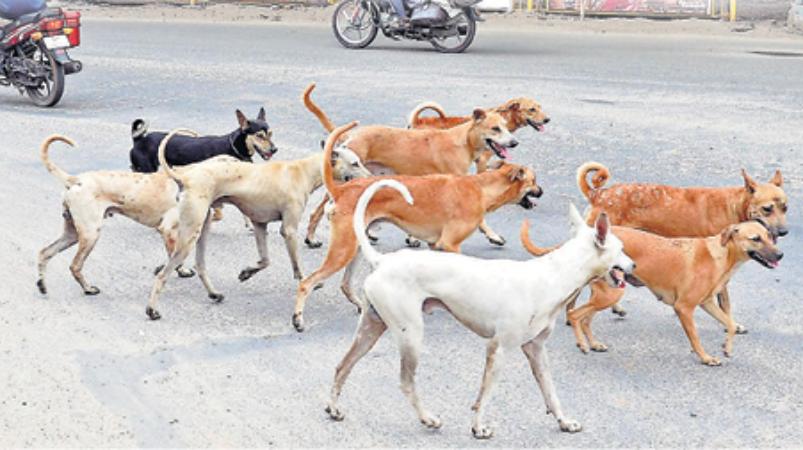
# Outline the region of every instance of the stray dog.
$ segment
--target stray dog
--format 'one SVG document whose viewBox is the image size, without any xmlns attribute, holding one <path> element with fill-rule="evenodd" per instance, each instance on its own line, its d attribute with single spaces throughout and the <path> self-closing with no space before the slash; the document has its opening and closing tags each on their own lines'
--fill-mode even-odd
<svg viewBox="0 0 803 450">
<path fill-rule="evenodd" d="M 97 295 L 101 290 L 87 282 L 82 273 L 83 265 L 97 242 L 104 219 L 114 214 L 123 215 L 143 225 L 156 229 L 162 237 L 168 256 L 173 250 L 176 240 L 178 212 L 175 208 L 179 191 L 178 186 L 164 171 L 146 174 L 123 171 L 94 171 L 76 175 L 68 174 L 49 159 L 49 146 L 56 141 L 75 146 L 74 141 L 58 134 L 46 138 L 41 147 L 41 159 L 48 171 L 64 184 L 63 203 L 64 232 L 60 238 L 40 251 L 38 261 L 39 278 L 37 284 L 40 293 L 46 294 L 45 276 L 46 266 L 52 257 L 78 243 L 79 247 L 71 265 L 70 270 L 86 295 Z M 178 265 L 176 269 L 180 277 L 191 277 L 195 273 Z M 219 159 L 231 159 L 222 155 Z"/>
<path fill-rule="evenodd" d="M 538 132 L 543 132 L 547 123 L 552 121 L 543 111 L 540 105 L 533 99 L 523 97 L 512 99 L 499 106 L 488 110 L 499 113 L 505 118 L 508 129 L 511 133 L 529 125 Z M 447 116 L 443 108 L 437 103 L 429 101 L 420 104 L 411 111 L 408 118 L 408 128 L 421 129 L 445 129 L 460 125 L 471 120 L 471 116 Z M 489 150 L 485 150 L 476 161 L 477 173 L 486 170 L 488 162 L 494 153 Z M 420 117 L 421 112 L 429 109 L 437 113 L 438 117 Z"/>
<path fill-rule="evenodd" d="M 417 197 L 416 207 L 411 207 L 391 192 L 380 192 L 368 208 L 369 221 L 389 221 L 416 237 L 428 243 L 433 248 L 450 252 L 459 252 L 461 243 L 473 233 L 482 222 L 484 215 L 505 205 L 517 203 L 525 209 L 530 209 L 535 205 L 534 200 L 542 195 L 543 191 L 536 181 L 535 173 L 531 169 L 516 165 L 501 163 L 501 167 L 476 175 L 464 175 L 395 176 L 391 178 L 404 183 Z M 346 266 L 341 288 L 348 299 L 359 308 L 359 301 L 352 295 L 350 283 L 353 271 L 357 263 L 358 243 L 353 231 L 352 219 L 358 199 L 367 188 L 373 183 L 373 179 L 361 179 L 339 185 L 335 185 L 330 172 L 324 172 L 324 183 L 335 205 L 331 212 L 330 243 L 326 257 L 322 265 L 299 284 L 293 318 L 293 324 L 298 331 L 303 331 L 303 311 L 307 297 L 315 286 Z M 324 154 L 328 156 L 342 135 L 357 126 L 355 122 L 334 130 L 326 142 Z"/>
<path fill-rule="evenodd" d="M 728 226 L 720 234 L 705 238 L 667 238 L 631 228 L 614 226 L 612 231 L 624 243 L 624 250 L 632 259 L 636 265 L 633 276 L 627 279 L 635 286 L 647 286 L 659 300 L 673 307 L 690 342 L 693 350 L 705 365 L 716 366 L 721 364 L 720 360 L 706 353 L 700 342 L 693 316 L 695 308 L 699 306 L 728 329 L 723 353 L 729 357 L 733 354 L 732 341 L 737 328 L 731 314 L 722 310 L 715 299 L 715 295 L 722 290 L 735 272 L 743 263 L 751 259 L 770 269 L 776 268 L 784 254 L 775 246 L 775 234 L 761 218 L 750 221 Z M 614 289 L 598 281 L 591 284 L 592 293 L 587 305 L 571 310 L 568 316 L 574 331 L 578 348 L 585 353 L 590 349 L 596 351 L 607 351 L 607 347 L 592 336 L 591 321 L 596 313 L 616 303 L 624 293 L 624 289 Z M 531 245 L 528 249 L 535 255 L 544 254 L 543 250 Z M 522 239 L 526 240 L 526 229 L 522 227 Z"/>
<path fill-rule="evenodd" d="M 343 144 L 356 153 L 367 167 L 377 174 L 420 175 L 443 174 L 464 175 L 468 173 L 471 166 L 484 150 L 489 149 L 502 159 L 509 157 L 508 150 L 517 146 L 518 142 L 509 131 L 505 118 L 499 113 L 476 109 L 470 120 L 461 125 L 446 130 L 436 129 L 414 130 L 375 125 L 363 127 L 349 134 Z M 332 122 L 310 98 L 313 84 L 304 92 L 304 104 L 319 120 L 324 128 L 331 132 L 333 128 Z M 320 206 L 310 219 L 306 242 L 311 247 L 320 247 L 313 234 L 323 212 Z M 482 221 L 480 229 L 494 245 L 504 245 L 506 241 Z"/>
<path fill-rule="evenodd" d="M 239 281 L 245 281 L 269 265 L 266 237 L 268 223 L 281 220 L 280 233 L 284 240 L 290 257 L 295 278 L 300 280 L 302 275 L 297 252 L 296 232 L 310 193 L 322 185 L 322 167 L 334 172 L 339 179 L 346 180 L 370 175 L 357 156 L 348 149 L 340 148 L 326 160 L 321 152 L 296 161 L 278 161 L 255 165 L 239 161 L 210 161 L 180 173 L 171 168 L 165 157 L 165 148 L 174 135 L 183 130 L 174 130 L 168 134 L 160 145 L 158 155 L 160 163 L 171 177 L 183 188 L 179 204 L 179 224 L 176 244 L 167 264 L 158 274 L 151 292 L 146 312 L 149 319 L 156 320 L 162 316 L 156 309 L 156 303 L 170 271 L 185 260 L 192 248 L 196 247 L 196 270 L 210 298 L 220 303 L 225 297 L 215 290 L 207 274 L 204 255 L 211 217 L 209 208 L 226 203 L 233 204 L 252 222 L 258 251 L 260 258 L 256 265 L 242 270 L 239 275 Z"/>
<path fill-rule="evenodd" d="M 527 261 L 487 260 L 446 252 L 403 250 L 388 254 L 379 254 L 364 235 L 366 207 L 376 191 L 385 186 L 395 188 L 410 205 L 414 202 L 409 190 L 396 180 L 386 179 L 374 183 L 361 196 L 354 214 L 353 228 L 364 256 L 374 269 L 364 282 L 365 303 L 352 345 L 336 369 L 330 400 L 326 410 L 332 419 L 339 421 L 345 417 L 337 404 L 343 386 L 354 365 L 368 352 L 387 329 L 393 334 L 401 355 L 401 388 L 415 410 L 420 422 L 429 428 L 439 428 L 442 421 L 426 410 L 416 392 L 414 379 L 423 342 L 423 315 L 439 307 L 452 314 L 460 323 L 488 341 L 486 348 L 486 364 L 480 392 L 472 408 L 475 412 L 472 427 L 474 437 L 480 439 L 490 438 L 494 432 L 484 421 L 484 412 L 503 357 L 520 347 L 527 358 L 545 400 L 547 411 L 555 416 L 562 431 L 575 432 L 582 430 L 579 423 L 564 416 L 553 385 L 544 344 L 554 328 L 557 316 L 570 295 L 593 279 L 604 278 L 611 286 L 618 286 L 632 270 L 634 264 L 623 251 L 620 240 L 610 232 L 608 218 L 602 213 L 593 227 L 588 227 L 573 206 L 570 213 L 574 230 L 572 238 L 559 249 L 544 257 Z M 494 282 L 487 283 L 488 273 L 494 274 Z"/>
<path fill-rule="evenodd" d="M 590 203 L 591 209 L 587 216 L 589 223 L 603 210 L 608 213 L 613 224 L 635 228 L 667 237 L 708 237 L 719 233 L 728 226 L 754 219 L 760 218 L 768 224 L 770 232 L 778 236 L 785 236 L 788 232 L 786 214 L 788 207 L 787 198 L 783 188 L 783 178 L 779 169 L 767 183 L 757 183 L 742 169 L 743 186 L 722 188 L 681 188 L 663 185 L 634 183 L 630 184 L 617 184 L 604 188 L 605 183 L 610 177 L 610 173 L 604 165 L 594 162 L 590 162 L 581 166 L 577 172 L 578 187 Z M 730 300 L 726 285 L 720 295 L 720 302 L 723 310 L 730 315 Z M 747 332 L 745 327 L 737 324 L 737 333 L 742 334 Z M 590 186 L 587 179 L 589 173 L 593 174 Z"/>
</svg>

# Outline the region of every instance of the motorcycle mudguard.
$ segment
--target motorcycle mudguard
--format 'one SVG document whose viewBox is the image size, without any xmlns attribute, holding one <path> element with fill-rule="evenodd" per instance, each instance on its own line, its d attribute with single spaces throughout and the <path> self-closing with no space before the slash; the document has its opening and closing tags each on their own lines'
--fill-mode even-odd
<svg viewBox="0 0 803 450">
<path fill-rule="evenodd" d="M 476 8 L 470 7 L 471 8 L 466 8 L 465 7 L 464 12 L 468 18 L 473 20 L 477 22 L 483 22 L 484 20 L 479 14 L 479 13 Z"/>
<path fill-rule="evenodd" d="M 65 75 L 67 75 L 79 72 L 82 70 L 82 64 L 80 61 L 72 60 L 67 53 L 66 49 L 57 49 L 53 51 L 53 57 L 56 62 L 63 66 L 65 71 Z"/>
</svg>

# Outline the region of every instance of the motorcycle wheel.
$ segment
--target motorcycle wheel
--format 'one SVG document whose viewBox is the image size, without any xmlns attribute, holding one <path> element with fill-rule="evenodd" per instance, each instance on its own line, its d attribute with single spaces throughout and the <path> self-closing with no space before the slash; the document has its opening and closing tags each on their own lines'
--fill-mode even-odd
<svg viewBox="0 0 803 450">
<path fill-rule="evenodd" d="M 364 48 L 371 44 L 377 35 L 378 29 L 371 10 L 364 8 L 362 0 L 344 0 L 339 3 L 335 9 L 332 21 L 332 26 L 335 36 L 341 45 L 350 49 L 357 49 Z M 354 37 L 351 33 L 356 34 Z"/>
<path fill-rule="evenodd" d="M 65 75 L 63 66 L 56 61 L 52 53 L 48 49 L 41 48 L 32 55 L 33 60 L 49 68 L 48 75 L 46 79 L 41 83 L 39 87 L 27 87 L 26 90 L 29 97 L 36 105 L 44 107 L 51 107 L 57 104 L 63 95 L 65 82 Z"/>
<path fill-rule="evenodd" d="M 434 38 L 430 40 L 431 45 L 441 53 L 461 53 L 467 49 L 472 43 L 476 33 L 476 21 L 464 13 L 462 13 L 458 16 L 458 20 L 455 25 L 457 27 L 465 27 L 466 31 L 461 37 L 460 32 L 455 36 L 440 39 Z"/>
</svg>

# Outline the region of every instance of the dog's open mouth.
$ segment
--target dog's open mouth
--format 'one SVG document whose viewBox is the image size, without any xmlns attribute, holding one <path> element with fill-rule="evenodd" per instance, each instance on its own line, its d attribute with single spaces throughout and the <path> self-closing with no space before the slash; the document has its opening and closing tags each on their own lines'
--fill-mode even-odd
<svg viewBox="0 0 803 450">
<path fill-rule="evenodd" d="M 510 156 L 506 147 L 496 142 L 491 139 L 486 139 L 486 144 L 500 159 L 506 159 Z"/>
<path fill-rule="evenodd" d="M 535 199 L 541 196 L 537 193 L 531 192 L 527 192 L 522 198 L 519 203 L 519 205 L 528 210 L 533 208 L 537 205 Z"/>
<path fill-rule="evenodd" d="M 545 127 L 544 123 L 534 121 L 531 119 L 526 119 L 527 123 L 538 132 L 543 132 L 545 131 Z"/>
<path fill-rule="evenodd" d="M 752 259 L 758 262 L 769 269 L 773 269 L 779 267 L 780 263 L 778 259 L 772 261 L 766 258 L 758 252 L 750 250 L 752 251 L 748 251 L 748 256 Z"/>
<path fill-rule="evenodd" d="M 618 288 L 621 289 L 625 288 L 626 284 L 626 274 L 622 269 L 615 265 L 609 272 L 610 279 L 612 280 L 614 285 Z"/>
<path fill-rule="evenodd" d="M 267 150 L 257 149 L 257 152 L 263 160 L 267 161 L 268 160 L 278 151 L 278 148 L 274 146 L 270 146 Z"/>
</svg>

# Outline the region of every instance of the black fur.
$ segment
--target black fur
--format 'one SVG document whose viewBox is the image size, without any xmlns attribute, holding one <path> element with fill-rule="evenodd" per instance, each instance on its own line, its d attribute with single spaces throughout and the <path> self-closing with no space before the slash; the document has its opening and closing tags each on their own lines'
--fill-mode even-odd
<svg viewBox="0 0 803 450">
<path fill-rule="evenodd" d="M 261 131 L 269 132 L 269 126 L 266 121 L 264 109 L 260 109 L 257 119 L 242 121 L 241 126 L 227 135 L 194 137 L 179 135 L 174 136 L 168 144 L 165 157 L 171 166 L 180 166 L 198 162 L 221 155 L 228 155 L 243 161 L 253 162 L 246 145 L 246 137 Z M 159 169 L 158 154 L 158 148 L 162 140 L 168 134 L 163 132 L 147 133 L 147 122 L 141 119 L 136 119 L 132 124 L 132 134 L 133 146 L 130 152 L 131 167 L 133 171 L 148 173 L 155 172 Z M 266 155 L 260 155 L 266 160 L 276 152 L 275 147 L 271 147 Z"/>
</svg>

